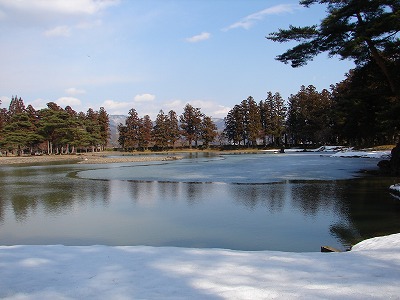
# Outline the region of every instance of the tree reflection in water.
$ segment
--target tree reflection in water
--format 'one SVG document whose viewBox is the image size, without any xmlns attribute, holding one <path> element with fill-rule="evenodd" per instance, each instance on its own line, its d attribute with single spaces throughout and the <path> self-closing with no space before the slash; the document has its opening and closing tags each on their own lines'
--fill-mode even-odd
<svg viewBox="0 0 400 300">
<path fill-rule="evenodd" d="M 0 167 L 0 229 L 3 234 L 0 238 L 0 244 L 51 243 L 82 245 L 95 243 L 113 245 L 137 245 L 141 244 L 159 246 L 216 247 L 247 250 L 319 251 L 320 244 L 329 244 L 334 247 L 343 248 L 369 237 L 397 232 L 400 230 L 400 219 L 399 202 L 391 198 L 387 190 L 393 179 L 369 177 L 343 180 L 281 180 L 277 182 L 261 183 L 208 182 L 205 174 L 197 174 L 217 164 L 220 168 L 217 173 L 219 179 L 228 174 L 229 168 L 221 168 L 223 161 L 207 165 L 201 164 L 201 158 L 195 156 L 195 162 L 185 163 L 184 168 L 193 167 L 189 178 L 204 178 L 204 182 L 176 181 L 171 177 L 160 180 L 123 180 L 116 178 L 106 179 L 111 173 L 124 171 L 123 176 L 128 176 L 130 172 L 138 178 L 141 169 L 133 165 L 115 166 L 81 166 L 75 165 L 24 167 Z M 82 171 L 89 172 L 97 172 L 95 178 L 80 178 Z M 165 165 L 165 174 L 173 174 L 174 164 Z M 153 166 L 155 172 L 163 167 Z M 183 165 L 177 164 L 177 173 Z M 146 169 L 146 177 L 152 169 Z"/>
</svg>

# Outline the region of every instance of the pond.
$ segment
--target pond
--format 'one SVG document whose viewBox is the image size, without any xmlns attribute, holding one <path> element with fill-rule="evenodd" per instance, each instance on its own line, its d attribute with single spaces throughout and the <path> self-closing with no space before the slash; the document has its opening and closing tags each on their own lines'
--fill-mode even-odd
<svg viewBox="0 0 400 300">
<path fill-rule="evenodd" d="M 137 163 L 122 163 L 99 165 L 55 164 L 32 166 L 0 166 L 0 245 L 35 244 L 94 245 L 139 245 L 234 249 L 239 250 L 272 250 L 302 252 L 307 251 L 320 251 L 320 246 L 329 245 L 343 250 L 360 240 L 374 236 L 400 232 L 400 202 L 391 197 L 387 187 L 399 179 L 371 176 L 359 171 L 376 169 L 377 159 L 355 158 L 341 158 L 313 153 L 218 155 L 208 153 L 189 154 L 180 161 Z"/>
</svg>

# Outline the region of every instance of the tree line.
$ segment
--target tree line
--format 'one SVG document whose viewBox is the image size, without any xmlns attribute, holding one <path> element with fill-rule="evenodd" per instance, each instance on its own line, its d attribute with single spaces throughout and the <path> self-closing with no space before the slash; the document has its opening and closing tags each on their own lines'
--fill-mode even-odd
<svg viewBox="0 0 400 300">
<path fill-rule="evenodd" d="M 284 100 L 279 92 L 267 92 L 266 98 L 258 102 L 251 96 L 232 107 L 224 119 L 225 128 L 218 133 L 215 122 L 198 108 L 186 103 L 181 116 L 172 110 L 166 113 L 161 109 L 153 122 L 148 114 L 141 118 L 133 107 L 129 112 L 125 124 L 118 124 L 119 144 L 124 151 L 140 150 L 164 150 L 182 146 L 207 148 L 211 145 L 243 147 L 283 147 L 304 145 L 343 144 L 357 146 L 370 146 L 380 144 L 394 144 L 398 136 L 400 125 L 400 104 L 393 95 L 377 66 L 372 62 L 349 71 L 344 80 L 319 92 L 313 85 L 301 86 L 299 91 Z M 25 106 L 22 99 L 13 96 L 8 109 L 0 108 L 0 146 L 2 150 L 19 154 L 36 152 L 54 154 L 62 154 L 102 150 L 106 148 L 110 135 L 109 115 L 102 106 L 97 112 L 90 108 L 86 113 L 74 111 L 70 106 L 62 108 L 53 102 L 48 103 L 46 108 L 36 111 L 31 105 Z"/>
<path fill-rule="evenodd" d="M 230 144 L 246 146 L 272 145 L 276 147 L 302 145 L 342 144 L 356 146 L 369 146 L 381 144 L 394 144 L 397 140 L 400 128 L 400 104 L 391 93 L 388 85 L 375 65 L 371 63 L 349 71 L 344 80 L 330 87 L 319 92 L 313 85 L 301 86 L 300 90 L 284 101 L 279 93 L 268 92 L 266 99 L 256 102 L 251 96 L 234 106 L 229 112 L 225 120 L 224 134 Z"/>
<path fill-rule="evenodd" d="M 146 150 L 150 147 L 157 150 L 164 150 L 170 148 L 175 148 L 176 143 L 179 139 L 183 139 L 187 142 L 187 146 L 191 148 L 193 146 L 198 147 L 200 140 L 202 147 L 208 148 L 218 134 L 216 125 L 210 117 L 201 112 L 201 108 L 196 108 L 187 103 L 182 113 L 179 117 L 173 109 L 166 113 L 161 109 L 153 122 L 148 114 L 141 118 L 133 107 L 129 112 L 125 124 L 119 124 L 118 129 L 119 136 L 118 141 L 121 147 L 125 150 Z"/>
<path fill-rule="evenodd" d="M 47 103 L 47 108 L 36 111 L 32 105 L 25 106 L 24 102 L 21 97 L 13 96 L 8 109 L 4 108 L 0 108 L 0 147 L 3 153 L 13 153 L 19 155 L 24 153 L 39 154 L 45 153 L 50 154 L 65 154 L 91 151 L 104 150 L 108 142 L 109 136 L 109 116 L 102 106 L 97 112 L 90 108 L 86 113 L 74 111 L 70 106 L 63 108 L 52 102 Z"/>
</svg>

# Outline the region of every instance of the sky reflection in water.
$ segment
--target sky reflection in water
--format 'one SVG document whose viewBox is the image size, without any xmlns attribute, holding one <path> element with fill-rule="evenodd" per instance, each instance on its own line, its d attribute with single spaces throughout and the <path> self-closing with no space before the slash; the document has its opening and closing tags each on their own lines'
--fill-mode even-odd
<svg viewBox="0 0 400 300">
<path fill-rule="evenodd" d="M 350 179 L 361 176 L 359 169 L 376 168 L 376 159 L 347 159 L 324 157 L 313 154 L 266 155 L 230 155 L 222 157 L 199 157 L 164 163 L 134 163 L 87 166 L 78 165 L 0 168 L 0 244 L 134 245 L 205 247 L 247 250 L 318 251 L 322 244 L 343 248 L 355 240 L 366 236 L 400 229 L 399 212 L 387 192 L 387 179 L 366 178 Z"/>
<path fill-rule="evenodd" d="M 199 182 L 246 183 L 250 184 L 280 182 L 288 180 L 335 180 L 352 178 L 361 175 L 356 172 L 362 169 L 376 169 L 377 159 L 349 159 L 311 153 L 300 153 L 298 154 L 277 154 L 229 155 L 214 158 L 192 159 L 162 164 L 158 163 L 142 165 L 127 166 L 114 169 L 110 172 L 99 169 L 79 172 L 78 177 L 82 178 L 116 180 L 164 181 L 189 182 Z"/>
</svg>

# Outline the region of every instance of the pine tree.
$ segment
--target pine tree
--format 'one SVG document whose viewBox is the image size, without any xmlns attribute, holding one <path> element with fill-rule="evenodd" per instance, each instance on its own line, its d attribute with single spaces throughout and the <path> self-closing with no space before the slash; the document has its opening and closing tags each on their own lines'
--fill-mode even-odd
<svg viewBox="0 0 400 300">
<path fill-rule="evenodd" d="M 8 112 L 6 108 L 0 108 L 0 145 L 1 147 L 1 143 L 3 134 L 3 129 L 6 124 L 8 117 Z M 0 99 L 0 103 L 1 105 L 1 101 Z"/>
<path fill-rule="evenodd" d="M 137 148 L 138 146 L 140 134 L 140 120 L 138 114 L 136 110 L 132 108 L 129 112 L 125 124 L 127 128 L 125 144 L 125 146 L 129 149 L 133 150 Z"/>
<path fill-rule="evenodd" d="M 58 154 L 62 152 L 62 147 L 66 145 L 69 141 L 67 135 L 68 137 L 68 129 L 70 128 L 69 119 L 69 114 L 64 110 L 53 102 L 47 104 L 48 108 L 42 109 L 38 112 L 39 119 L 38 126 L 38 132 L 44 137 L 47 142 L 47 153 L 50 154 L 54 153 Z"/>
<path fill-rule="evenodd" d="M 340 142 L 362 147 L 369 146 L 376 143 L 383 144 L 394 144 L 396 135 L 400 129 L 400 103 L 396 101 L 391 95 L 386 82 L 375 64 L 369 64 L 365 66 L 351 70 L 343 81 L 332 86 L 333 115 L 335 136 Z"/>
<path fill-rule="evenodd" d="M 170 110 L 168 113 L 167 119 L 168 137 L 168 143 L 170 147 L 175 148 L 175 142 L 179 139 L 180 135 L 178 120 L 178 117 L 175 111 L 174 110 Z"/>
<path fill-rule="evenodd" d="M 251 96 L 246 99 L 247 104 L 246 106 L 248 110 L 247 109 L 246 126 L 247 136 L 248 142 L 248 146 L 253 146 L 253 147 L 257 146 L 257 139 L 260 138 L 262 129 L 261 124 L 260 109 L 254 99 Z"/>
<path fill-rule="evenodd" d="M 225 127 L 224 134 L 228 140 L 230 142 L 234 144 L 235 145 L 240 145 L 241 141 L 246 142 L 242 140 L 245 136 L 245 125 L 243 121 L 244 119 L 242 107 L 241 105 L 235 105 L 228 113 L 226 118 L 225 119 Z"/>
<path fill-rule="evenodd" d="M 92 153 L 99 149 L 102 142 L 102 136 L 101 132 L 102 128 L 99 121 L 99 112 L 95 111 L 91 108 L 89 108 L 86 114 L 85 123 L 85 128 L 89 135 L 89 143 L 92 149 Z"/>
<path fill-rule="evenodd" d="M 209 148 L 210 143 L 213 142 L 217 135 L 217 127 L 210 117 L 208 116 L 204 116 L 201 125 L 201 138 L 203 142 L 203 144 L 205 148 Z"/>
<path fill-rule="evenodd" d="M 192 148 L 192 142 L 195 141 L 195 147 L 197 147 L 198 141 L 200 137 L 201 129 L 201 122 L 203 114 L 201 113 L 200 108 L 195 108 L 187 103 L 182 114 L 180 117 L 180 126 L 182 130 L 182 134 L 188 142 L 190 148 Z"/>
<path fill-rule="evenodd" d="M 152 138 L 152 131 L 153 125 L 149 115 L 145 115 L 144 117 L 139 120 L 139 132 L 138 147 L 144 150 L 147 150 L 151 142 Z"/>
<path fill-rule="evenodd" d="M 109 116 L 104 107 L 100 107 L 99 113 L 98 116 L 98 120 L 100 128 L 100 140 L 101 150 L 104 150 L 107 145 L 110 135 L 110 131 Z"/>
<path fill-rule="evenodd" d="M 118 142 L 120 146 L 121 146 L 123 150 L 126 150 L 127 147 L 126 144 L 128 138 L 127 133 L 127 126 L 121 123 L 117 126 L 118 134 Z"/>
<path fill-rule="evenodd" d="M 169 132 L 169 122 L 168 118 L 163 111 L 161 109 L 156 118 L 152 133 L 153 139 L 154 142 L 156 147 L 162 150 L 166 149 L 168 147 L 169 137 L 170 139 Z"/>
<path fill-rule="evenodd" d="M 10 103 L 10 106 L 8 112 L 8 117 L 7 121 L 4 125 L 3 132 L 3 142 L 2 140 L 3 147 L 6 147 L 10 151 L 16 150 L 19 157 L 25 149 L 29 148 L 29 152 L 33 152 L 33 150 L 44 138 L 38 134 L 37 134 L 35 125 L 30 118 L 28 112 L 25 107 L 23 100 L 21 98 L 13 97 Z"/>
<path fill-rule="evenodd" d="M 296 143 L 301 143 L 305 144 L 310 143 L 324 143 L 328 140 L 330 131 L 332 127 L 330 116 L 331 114 L 331 100 L 328 90 L 323 90 L 320 94 L 313 85 L 306 87 L 303 85 L 298 93 L 289 97 L 289 103 L 287 125 L 292 140 Z"/>
<path fill-rule="evenodd" d="M 400 83 L 395 79 L 398 71 L 390 68 L 394 61 L 399 59 L 400 51 L 400 41 L 399 37 L 400 25 L 400 2 L 396 0 L 372 1 L 348 0 L 344 1 L 330 0 L 303 0 L 299 3 L 306 7 L 316 3 L 327 5 L 327 15 L 319 25 L 300 27 L 289 26 L 288 30 L 279 29 L 279 31 L 269 34 L 268 39 L 279 42 L 297 41 L 301 43 L 277 57 L 279 61 L 286 63 L 290 62 L 294 68 L 304 65 L 322 52 L 327 52 L 331 56 L 338 56 L 343 59 L 353 59 L 358 67 L 373 61 L 377 65 L 389 84 L 391 92 L 400 100 Z"/>
<path fill-rule="evenodd" d="M 20 98 L 22 97 L 18 98 L 16 95 L 15 97 L 13 96 L 10 102 L 8 111 L 10 119 L 13 115 L 18 114 L 25 113 L 26 111 L 26 107 L 25 109 L 24 101 Z"/>
<path fill-rule="evenodd" d="M 284 104 L 284 100 L 279 93 L 272 94 L 272 92 L 267 92 L 267 98 L 259 104 L 260 108 L 261 122 L 263 132 L 264 140 L 264 146 L 266 146 L 268 138 L 275 146 L 280 146 L 281 140 L 282 135 L 285 130 L 286 108 Z"/>
</svg>

